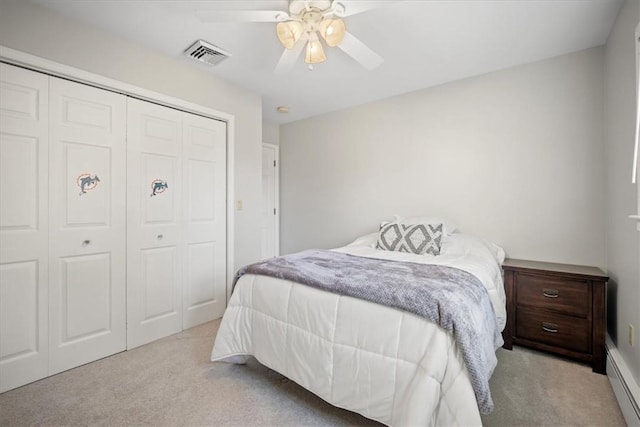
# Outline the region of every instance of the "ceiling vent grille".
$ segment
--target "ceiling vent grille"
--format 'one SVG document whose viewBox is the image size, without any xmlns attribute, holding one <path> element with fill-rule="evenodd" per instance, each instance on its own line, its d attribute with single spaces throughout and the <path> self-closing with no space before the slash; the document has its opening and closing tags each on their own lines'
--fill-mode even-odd
<svg viewBox="0 0 640 427">
<path fill-rule="evenodd" d="M 191 58 L 210 65 L 216 65 L 225 59 L 231 56 L 231 54 L 213 45 L 202 40 L 198 40 L 189 47 L 184 53 Z"/>
</svg>

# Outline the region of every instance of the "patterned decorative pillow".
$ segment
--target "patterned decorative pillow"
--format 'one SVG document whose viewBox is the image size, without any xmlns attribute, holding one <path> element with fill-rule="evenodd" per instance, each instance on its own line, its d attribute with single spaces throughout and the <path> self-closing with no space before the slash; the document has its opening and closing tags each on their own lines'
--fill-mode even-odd
<svg viewBox="0 0 640 427">
<path fill-rule="evenodd" d="M 376 248 L 391 251 L 408 252 L 416 254 L 424 254 L 439 255 L 443 233 L 443 224 L 404 224 L 397 222 L 386 222 L 381 224 Z"/>
</svg>

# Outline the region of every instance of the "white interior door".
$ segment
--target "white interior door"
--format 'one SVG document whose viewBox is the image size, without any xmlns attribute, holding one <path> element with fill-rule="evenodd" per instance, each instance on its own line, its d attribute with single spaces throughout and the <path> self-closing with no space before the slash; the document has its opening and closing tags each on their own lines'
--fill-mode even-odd
<svg viewBox="0 0 640 427">
<path fill-rule="evenodd" d="M 183 204 L 185 224 L 184 283 L 183 302 L 184 300 L 183 328 L 188 328 L 222 316 L 226 305 L 226 123 L 187 113 L 183 113 L 184 147 L 183 164 L 186 199 Z"/>
<path fill-rule="evenodd" d="M 127 233 L 127 347 L 132 348 L 182 330 L 182 308 L 181 287 L 183 245 L 182 240 L 182 142 L 182 113 L 173 109 L 130 98 L 128 102 L 127 159 L 128 190 Z"/>
<path fill-rule="evenodd" d="M 0 64 L 0 312 L 0 393 L 47 376 L 48 371 L 48 199 L 48 76 L 5 64 Z"/>
<path fill-rule="evenodd" d="M 263 144 L 262 155 L 262 222 L 261 226 L 262 238 L 262 258 L 265 259 L 277 256 L 279 255 L 279 247 L 278 230 L 279 218 L 278 195 L 278 167 L 277 163 L 278 151 L 276 146 L 268 144 Z"/>
<path fill-rule="evenodd" d="M 49 202 L 50 224 L 50 262 L 49 266 L 50 304 L 50 375 L 123 350 L 126 346 L 125 231 L 126 193 L 125 158 L 126 98 L 122 95 L 56 78 L 50 78 L 50 198 Z"/>
</svg>

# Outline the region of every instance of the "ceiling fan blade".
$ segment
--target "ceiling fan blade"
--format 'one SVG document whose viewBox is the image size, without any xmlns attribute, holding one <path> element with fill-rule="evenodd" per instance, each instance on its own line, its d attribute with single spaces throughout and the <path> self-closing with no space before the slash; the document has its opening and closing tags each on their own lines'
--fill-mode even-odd
<svg viewBox="0 0 640 427">
<path fill-rule="evenodd" d="M 275 69 L 275 74 L 281 75 L 286 73 L 290 71 L 293 67 L 297 61 L 303 49 L 307 42 L 307 40 L 299 39 L 296 43 L 291 49 L 285 49 L 281 56 L 277 65 Z"/>
<path fill-rule="evenodd" d="M 277 10 L 204 10 L 195 12 L 200 21 L 205 23 L 212 22 L 279 22 L 287 20 L 290 18 L 288 12 Z"/>
<path fill-rule="evenodd" d="M 336 10 L 336 15 L 343 17 L 349 16 L 364 12 L 373 9 L 388 5 L 393 3 L 397 3 L 397 0 L 334 0 L 331 7 Z"/>
<path fill-rule="evenodd" d="M 358 62 L 364 67 L 369 70 L 375 69 L 384 62 L 383 58 L 350 33 L 346 31 L 344 38 L 338 47 Z"/>
</svg>

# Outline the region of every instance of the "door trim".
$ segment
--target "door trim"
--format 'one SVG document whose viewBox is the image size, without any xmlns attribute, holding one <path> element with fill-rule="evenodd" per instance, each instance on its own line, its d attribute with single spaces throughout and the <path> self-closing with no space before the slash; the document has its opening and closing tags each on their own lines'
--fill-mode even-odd
<svg viewBox="0 0 640 427">
<path fill-rule="evenodd" d="M 280 160 L 279 157 L 279 146 L 272 144 L 263 142 L 262 146 L 274 150 L 276 163 L 274 184 L 275 188 L 274 193 L 274 203 L 276 207 L 275 229 L 274 232 L 275 255 L 278 256 L 280 255 L 280 241 L 279 237 L 280 221 L 280 214 L 279 191 Z"/>
<path fill-rule="evenodd" d="M 95 87 L 126 95 L 131 97 L 225 122 L 227 123 L 227 182 L 226 195 L 227 215 L 226 246 L 227 254 L 226 273 L 227 303 L 231 295 L 234 272 L 234 168 L 235 115 L 227 113 L 133 85 L 33 55 L 0 45 L 0 62 L 10 64 Z"/>
</svg>

